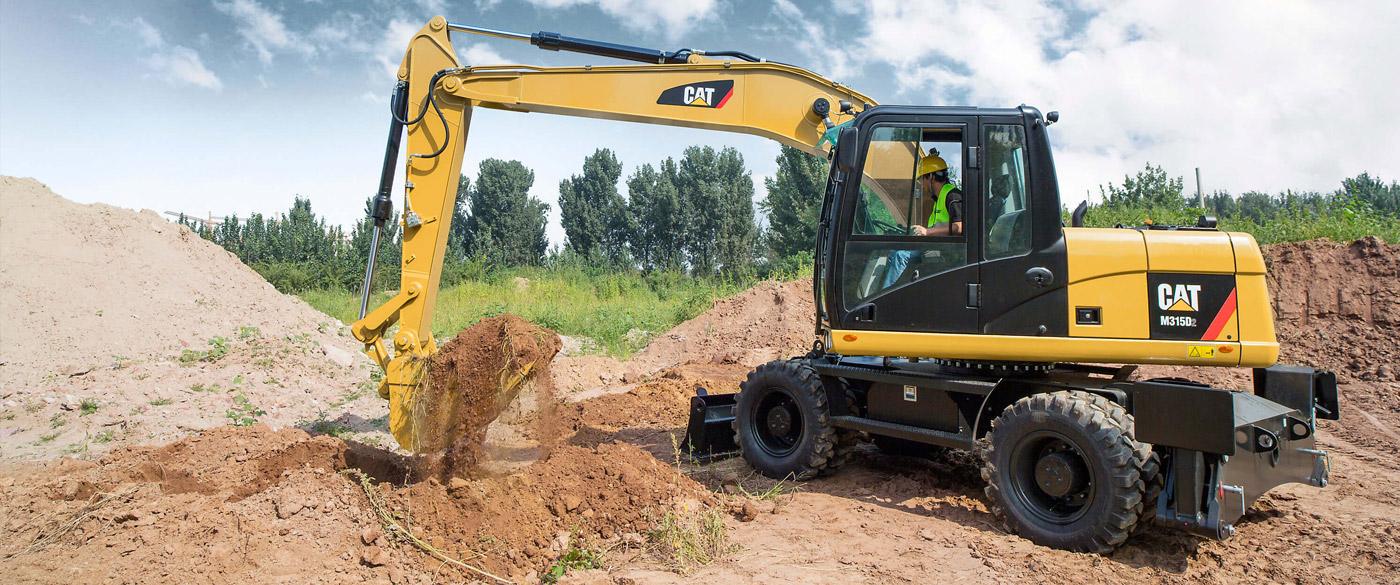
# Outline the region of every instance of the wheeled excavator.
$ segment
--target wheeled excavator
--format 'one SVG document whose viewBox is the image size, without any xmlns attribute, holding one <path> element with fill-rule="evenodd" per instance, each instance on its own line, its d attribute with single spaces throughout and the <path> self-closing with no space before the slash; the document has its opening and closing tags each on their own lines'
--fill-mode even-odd
<svg viewBox="0 0 1400 585">
<path fill-rule="evenodd" d="M 1107 553 L 1153 523 L 1223 540 L 1256 498 L 1285 482 L 1326 486 L 1330 459 L 1315 446 L 1319 419 L 1338 419 L 1336 376 L 1310 367 L 1280 365 L 1261 250 L 1249 234 L 1218 231 L 1209 216 L 1192 225 L 1105 229 L 1082 228 L 1083 205 L 1065 227 L 1047 129 L 1059 116 L 1027 106 L 1004 108 L 889 105 L 803 69 L 734 51 L 656 50 L 542 32 L 527 34 L 456 24 L 437 16 L 412 37 L 398 73 L 383 171 L 372 207 L 376 247 L 380 229 L 392 218 L 395 169 L 404 168 L 401 279 L 397 296 L 369 312 L 375 252 L 367 268 L 360 320 L 351 329 L 384 372 L 379 394 L 388 400 L 391 432 L 411 450 L 425 417 L 414 405 L 424 359 L 437 349 L 430 329 L 470 120 L 478 108 L 699 128 L 763 136 L 830 160 L 814 255 L 815 340 L 809 353 L 756 367 L 736 394 L 694 396 L 685 446 L 701 461 L 737 453 L 764 476 L 804 480 L 834 472 L 853 455 L 855 443 L 870 437 L 878 448 L 906 454 L 951 447 L 980 453 L 989 504 L 1019 534 L 1039 544 L 1077 551 Z M 454 31 L 524 41 L 547 50 L 577 52 L 630 63 L 574 67 L 460 64 L 449 38 Z M 915 236 L 935 213 L 936 197 L 918 190 L 913 172 L 921 159 L 935 153 L 955 172 L 963 193 L 962 233 Z M 1253 392 L 1222 389 L 1180 378 L 1134 379 L 1138 364 L 1253 368 Z M 517 384 L 531 375 L 525 366 L 510 379 Z"/>
</svg>

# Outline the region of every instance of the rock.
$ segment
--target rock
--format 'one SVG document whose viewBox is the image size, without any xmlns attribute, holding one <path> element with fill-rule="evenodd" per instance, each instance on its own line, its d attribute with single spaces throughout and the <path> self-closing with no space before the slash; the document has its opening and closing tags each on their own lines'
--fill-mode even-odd
<svg viewBox="0 0 1400 585">
<path fill-rule="evenodd" d="M 64 410 L 73 411 L 80 409 L 81 402 L 76 397 L 71 394 L 65 394 L 60 407 Z"/>
<path fill-rule="evenodd" d="M 389 572 L 389 580 L 394 585 L 402 585 L 407 582 L 403 570 L 397 567 L 390 567 Z"/>
<path fill-rule="evenodd" d="M 737 474 L 732 472 L 727 472 L 724 476 L 722 480 L 722 485 L 731 486 L 738 486 L 740 482 L 740 478 Z"/>
<path fill-rule="evenodd" d="M 282 519 L 287 519 L 293 516 L 303 510 L 305 506 L 301 501 L 284 496 L 275 501 L 276 515 Z"/>
<path fill-rule="evenodd" d="M 132 521 L 139 520 L 142 514 L 139 510 L 132 510 L 120 513 L 114 516 L 113 520 L 118 523 L 122 523 Z"/>
<path fill-rule="evenodd" d="M 455 497 L 465 497 L 468 493 L 471 484 L 465 480 L 454 477 L 449 480 L 447 492 Z"/>
<path fill-rule="evenodd" d="M 924 528 L 917 534 L 925 540 L 932 541 L 937 539 L 937 535 L 936 532 L 929 528 Z"/>
<path fill-rule="evenodd" d="M 751 500 L 746 500 L 740 508 L 738 516 L 741 522 L 751 522 L 758 516 L 758 509 L 755 503 Z"/>
<path fill-rule="evenodd" d="M 371 525 L 362 530 L 360 537 L 364 545 L 373 545 L 383 534 L 382 528 L 378 525 Z"/>
<path fill-rule="evenodd" d="M 584 501 L 581 498 L 572 494 L 564 494 L 560 499 L 566 511 L 572 512 L 577 511 Z"/>
<path fill-rule="evenodd" d="M 1390 381 L 1395 380 L 1396 377 L 1393 368 L 1389 365 L 1383 364 L 1378 366 L 1375 373 L 1376 379 L 1382 381 Z"/>
<path fill-rule="evenodd" d="M 321 348 L 328 360 L 343 367 L 349 367 L 353 365 L 354 359 L 353 354 L 339 348 L 328 345 L 322 345 Z"/>
<path fill-rule="evenodd" d="M 533 544 L 528 544 L 523 547 L 522 551 L 526 556 L 531 558 L 539 556 L 540 552 L 539 548 Z"/>
<path fill-rule="evenodd" d="M 740 491 L 737 485 L 726 484 L 722 486 L 722 490 L 725 494 L 730 495 L 737 495 Z"/>
<path fill-rule="evenodd" d="M 379 547 L 371 545 L 366 547 L 362 552 L 361 558 L 361 562 L 366 565 L 372 567 L 383 566 L 389 562 L 389 554 L 386 550 Z"/>
</svg>

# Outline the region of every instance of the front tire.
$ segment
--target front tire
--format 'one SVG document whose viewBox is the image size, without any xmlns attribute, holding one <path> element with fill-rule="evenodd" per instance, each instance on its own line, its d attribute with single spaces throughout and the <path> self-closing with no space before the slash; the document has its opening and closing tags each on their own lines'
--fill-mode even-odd
<svg viewBox="0 0 1400 585">
<path fill-rule="evenodd" d="M 1079 552 L 1106 553 L 1121 545 L 1130 535 L 1141 514 L 1145 488 L 1139 458 L 1141 447 L 1121 421 L 1127 420 L 1120 406 L 1084 392 L 1066 391 L 1029 396 L 1016 402 L 994 420 L 981 452 L 984 463 L 981 476 L 989 483 L 985 491 L 994 509 L 1018 534 L 1040 545 Z"/>
<path fill-rule="evenodd" d="M 780 360 L 761 365 L 742 383 L 740 392 L 736 400 L 734 426 L 741 454 L 750 465 L 768 478 L 805 480 L 815 478 L 834 462 L 843 463 L 845 457 L 837 457 L 836 449 L 838 441 L 837 429 L 832 426 L 826 396 L 820 377 L 810 365 L 798 360 Z"/>
</svg>

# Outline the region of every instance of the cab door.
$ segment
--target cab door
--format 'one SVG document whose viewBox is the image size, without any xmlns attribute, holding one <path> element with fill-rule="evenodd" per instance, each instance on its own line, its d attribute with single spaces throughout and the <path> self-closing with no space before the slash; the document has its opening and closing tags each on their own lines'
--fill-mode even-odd
<svg viewBox="0 0 1400 585">
<path fill-rule="evenodd" d="M 978 265 L 978 295 L 980 331 L 987 334 L 1029 336 L 1068 336 L 1067 257 L 1061 224 L 1058 190 L 1044 125 L 1038 113 L 1019 116 L 984 116 L 980 118 L 981 222 L 972 235 L 981 241 Z"/>
<path fill-rule="evenodd" d="M 975 164 L 979 134 L 976 116 L 916 115 L 904 114 L 873 117 L 861 123 L 859 173 L 851 172 L 842 189 L 834 272 L 839 308 L 835 326 L 842 329 L 924 332 L 975 333 L 980 327 L 977 293 L 982 240 L 971 227 L 980 225 L 979 203 L 981 178 Z M 963 193 L 962 234 L 916 237 L 911 228 L 928 224 L 939 194 L 919 192 L 914 176 L 920 158 L 935 153 L 947 163 L 951 182 Z"/>
</svg>

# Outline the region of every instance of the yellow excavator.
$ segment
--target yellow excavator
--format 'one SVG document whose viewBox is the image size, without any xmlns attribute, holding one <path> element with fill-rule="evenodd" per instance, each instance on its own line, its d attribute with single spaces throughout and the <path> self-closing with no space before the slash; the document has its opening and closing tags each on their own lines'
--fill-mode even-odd
<svg viewBox="0 0 1400 585">
<path fill-rule="evenodd" d="M 881 105 L 858 91 L 794 66 L 762 60 L 738 51 L 656 50 L 542 32 L 527 34 L 456 24 L 437 16 L 413 36 L 398 73 L 381 183 L 372 207 L 376 248 L 380 230 L 392 217 L 395 169 L 404 166 L 400 292 L 385 304 L 368 312 L 375 252 L 366 271 L 361 317 L 351 329 L 385 373 L 379 394 L 390 401 L 390 431 L 411 450 L 424 415 L 413 408 L 424 359 L 436 350 L 430 329 L 469 125 L 476 108 L 701 128 L 761 135 L 831 160 L 814 254 L 815 340 L 809 354 L 761 365 L 734 394 L 694 396 L 685 446 L 700 461 L 738 453 L 765 476 L 804 480 L 833 472 L 849 459 L 857 442 L 869 438 L 882 450 L 919 456 L 939 447 L 979 452 L 989 503 L 1018 533 L 1039 544 L 1077 551 L 1108 553 L 1142 528 L 1157 524 L 1224 539 L 1255 499 L 1284 482 L 1326 486 L 1329 457 L 1315 448 L 1317 420 L 1338 418 L 1336 376 L 1313 368 L 1279 365 L 1261 250 L 1249 234 L 1219 232 L 1209 216 L 1190 226 L 1084 229 L 1082 204 L 1065 227 L 1047 130 L 1059 117 L 1030 107 L 998 108 Z M 486 35 L 633 63 L 582 67 L 462 66 L 449 39 L 452 32 Z M 1253 392 L 1229 391 L 1179 378 L 1134 380 L 1136 363 L 1255 368 Z M 920 163 L 935 154 L 962 186 L 961 230 L 929 230 L 942 196 L 923 192 L 914 174 Z M 527 367 L 509 381 L 516 385 L 531 375 Z M 397 323 L 390 352 L 383 337 Z M 406 130 L 407 155 L 398 154 Z"/>
</svg>

